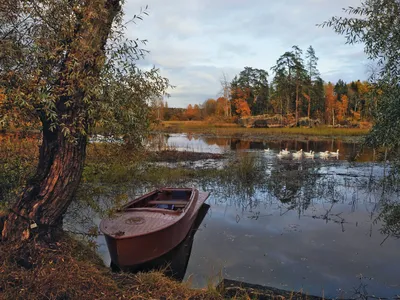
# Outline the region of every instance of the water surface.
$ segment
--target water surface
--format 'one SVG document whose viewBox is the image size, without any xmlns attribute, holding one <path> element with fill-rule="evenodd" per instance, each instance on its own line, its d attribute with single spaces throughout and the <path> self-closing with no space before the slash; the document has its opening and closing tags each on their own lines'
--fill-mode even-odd
<svg viewBox="0 0 400 300">
<path fill-rule="evenodd" d="M 355 156 L 360 144 L 336 140 L 328 141 L 308 141 L 300 140 L 269 142 L 234 139 L 223 139 L 177 134 L 175 135 L 154 137 L 150 144 L 156 149 L 171 148 L 193 151 L 221 153 L 228 153 L 239 166 L 245 161 L 252 165 L 250 172 L 246 167 L 236 167 L 235 163 L 224 161 L 225 168 L 232 168 L 232 174 L 223 178 L 199 178 L 190 182 L 180 182 L 179 186 L 195 186 L 202 190 L 211 191 L 211 196 L 207 202 L 211 208 L 195 236 L 185 278 L 198 287 L 205 287 L 210 280 L 222 277 L 294 291 L 302 290 L 310 294 L 328 297 L 355 298 L 372 295 L 390 298 L 400 295 L 400 240 L 380 233 L 384 224 L 377 218 L 384 203 L 398 201 L 398 193 L 382 186 L 382 179 L 389 167 L 375 161 L 374 151 L 365 148 L 361 156 Z M 275 153 L 284 148 L 291 150 L 340 151 L 339 157 L 326 160 L 317 159 L 287 160 L 278 159 Z M 107 264 L 109 259 L 103 237 L 99 237 L 99 251 Z M 154 188 L 148 186 L 134 186 L 131 198 Z M 263 151 L 269 148 L 270 152 Z"/>
<path fill-rule="evenodd" d="M 269 149 L 272 151 L 268 154 L 276 154 L 281 150 L 286 148 L 290 151 L 297 151 L 301 149 L 304 151 L 308 151 L 312 150 L 316 153 L 326 151 L 330 151 L 334 152 L 340 149 L 340 159 L 345 160 L 349 159 L 366 162 L 367 161 L 372 161 L 378 158 L 373 149 L 367 148 L 361 150 L 361 145 L 359 140 L 351 141 L 347 140 L 335 139 L 330 140 L 324 139 L 310 139 L 306 137 L 303 139 L 296 139 L 284 140 L 280 139 L 276 141 L 264 141 L 260 139 L 255 140 L 242 138 L 235 138 L 217 137 L 200 134 L 184 134 L 154 134 L 149 138 L 148 145 L 150 148 L 158 150 L 163 149 L 172 149 L 180 151 L 208 152 L 213 153 L 221 153 L 233 151 L 260 151 Z"/>
</svg>

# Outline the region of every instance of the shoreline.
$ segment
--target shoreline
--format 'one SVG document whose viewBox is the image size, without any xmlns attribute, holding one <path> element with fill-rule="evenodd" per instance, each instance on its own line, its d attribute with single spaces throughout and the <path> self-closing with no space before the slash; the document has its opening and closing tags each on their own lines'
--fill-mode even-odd
<svg viewBox="0 0 400 300">
<path fill-rule="evenodd" d="M 248 128 L 240 127 L 236 124 L 226 123 L 217 123 L 213 124 L 199 121 L 172 121 L 160 123 L 162 124 L 151 129 L 151 133 L 171 134 L 176 133 L 197 134 L 207 137 L 230 138 L 261 140 L 291 140 L 295 139 L 314 140 L 330 140 L 335 139 L 350 140 L 362 142 L 368 133 L 370 129 L 356 128 L 336 128 L 325 126 L 311 128 L 305 127 L 281 128 Z"/>
<path fill-rule="evenodd" d="M 246 141 L 281 141 L 290 140 L 309 141 L 334 140 L 351 141 L 359 143 L 362 143 L 366 136 L 367 135 L 360 135 L 356 136 L 352 135 L 334 135 L 336 136 L 320 135 L 297 134 L 295 133 L 291 134 L 269 133 L 243 133 L 239 132 L 235 133 L 231 133 L 215 132 L 183 130 L 181 131 L 176 130 L 172 131 L 154 130 L 150 134 L 161 134 L 165 135 L 172 134 L 191 134 L 202 137 L 210 138 L 233 139 L 240 139 Z"/>
</svg>

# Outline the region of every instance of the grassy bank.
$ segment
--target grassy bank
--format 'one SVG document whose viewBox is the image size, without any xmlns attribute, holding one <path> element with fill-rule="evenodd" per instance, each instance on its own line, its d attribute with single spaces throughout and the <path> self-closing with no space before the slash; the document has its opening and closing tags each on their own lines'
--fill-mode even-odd
<svg viewBox="0 0 400 300">
<path fill-rule="evenodd" d="M 272 138 L 276 139 L 288 137 L 294 138 L 295 136 L 306 137 L 304 136 L 320 138 L 347 137 L 363 137 L 368 133 L 369 129 L 359 128 L 336 128 L 325 126 L 310 128 L 301 127 L 287 128 L 248 128 L 240 127 L 239 125 L 230 123 L 208 123 L 204 121 L 165 121 L 153 129 L 155 131 L 170 133 L 182 133 L 187 132 L 211 135 L 223 137 L 239 137 Z"/>
<path fill-rule="evenodd" d="M 132 274 L 124 273 L 112 273 L 109 268 L 105 267 L 93 249 L 69 236 L 65 235 L 60 241 L 51 245 L 41 245 L 33 242 L 20 245 L 0 244 L 0 299 L 22 299 L 26 300 L 41 299 L 221 299 L 223 298 L 214 288 L 202 289 L 192 289 L 189 284 L 177 282 L 167 278 L 160 272 Z"/>
</svg>

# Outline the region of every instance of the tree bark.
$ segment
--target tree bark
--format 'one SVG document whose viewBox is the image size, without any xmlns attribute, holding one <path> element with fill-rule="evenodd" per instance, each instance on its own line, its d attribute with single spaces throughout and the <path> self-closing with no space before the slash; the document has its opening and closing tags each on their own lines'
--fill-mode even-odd
<svg viewBox="0 0 400 300">
<path fill-rule="evenodd" d="M 84 164 L 86 149 L 86 137 L 82 135 L 76 137 L 76 142 L 72 142 L 67 139 L 59 129 L 55 132 L 51 132 L 48 128 L 43 128 L 43 140 L 40 150 L 39 162 L 36 173 L 33 178 L 29 181 L 22 195 L 12 209 L 4 223 L 2 233 L 3 239 L 12 240 L 20 239 L 25 240 L 33 235 L 30 233 L 35 233 L 40 237 L 53 239 L 60 230 L 62 223 L 62 217 L 68 207 L 79 184 Z"/>
<path fill-rule="evenodd" d="M 334 108 L 332 108 L 332 125 L 335 126 L 335 117 Z"/>
<path fill-rule="evenodd" d="M 14 241 L 23 240 L 35 237 L 53 240 L 62 229 L 62 219 L 78 187 L 84 166 L 87 138 L 83 131 L 87 132 L 88 126 L 87 102 L 84 101 L 86 90 L 79 86 L 79 79 L 72 93 L 68 92 L 67 96 L 61 95 L 56 104 L 58 119 L 64 123 L 70 134 L 64 134 L 62 126 L 57 126 L 50 131 L 51 123 L 43 112 L 41 121 L 43 125 L 42 142 L 36 174 L 28 182 L 22 194 L 13 207 L 4 222 L 2 230 L 2 239 Z M 70 43 L 69 51 L 59 73 L 57 90 L 66 90 L 71 87 L 71 81 L 65 86 L 66 79 L 73 70 L 83 78 L 87 76 L 98 76 L 104 63 L 105 47 L 111 28 L 114 19 L 121 9 L 120 0 L 104 0 L 102 1 L 90 1 L 81 11 L 81 18 L 77 19 L 76 29 Z M 68 57 L 74 64 L 81 66 L 79 70 L 72 69 Z M 78 130 L 76 126 L 77 120 L 83 118 L 80 123 Z M 67 101 L 72 104 L 66 105 Z"/>
</svg>

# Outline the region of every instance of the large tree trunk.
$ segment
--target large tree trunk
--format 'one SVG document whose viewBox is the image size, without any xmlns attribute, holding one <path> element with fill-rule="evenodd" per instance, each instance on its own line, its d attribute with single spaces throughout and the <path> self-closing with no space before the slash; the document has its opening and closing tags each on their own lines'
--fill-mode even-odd
<svg viewBox="0 0 400 300">
<path fill-rule="evenodd" d="M 44 128 L 43 133 L 43 141 L 41 146 L 38 167 L 35 175 L 28 183 L 22 195 L 12 209 L 12 210 L 4 224 L 2 235 L 4 239 L 26 239 L 30 237 L 31 233 L 35 233 L 42 237 L 53 238 L 57 232 L 61 229 L 63 215 L 66 211 L 78 186 L 82 172 L 85 158 L 86 142 L 86 137 L 81 135 L 76 138 L 76 142 L 72 142 L 66 139 L 61 131 L 51 132 L 48 128 Z"/>
<path fill-rule="evenodd" d="M 59 74 L 57 90 L 68 90 L 65 95 L 61 95 L 56 104 L 58 119 L 64 123 L 70 134 L 64 134 L 63 127 L 57 126 L 50 131 L 51 123 L 44 112 L 42 116 L 43 137 L 37 170 L 33 178 L 29 180 L 25 189 L 21 196 L 12 208 L 3 225 L 2 236 L 3 240 L 24 240 L 34 236 L 41 238 L 54 239 L 56 233 L 61 230 L 63 216 L 72 200 L 79 184 L 85 159 L 86 145 L 86 137 L 82 131 L 87 131 L 88 125 L 87 102 L 84 101 L 86 90 L 80 86 L 79 78 L 94 78 L 98 76 L 104 63 L 104 50 L 114 18 L 121 9 L 120 0 L 90 0 L 84 7 L 80 7 L 79 17 L 76 22 L 74 34 L 69 43 L 67 55 Z M 79 76 L 77 80 L 68 82 L 72 71 Z M 78 130 L 76 123 L 80 124 Z M 71 86 L 74 90 L 71 94 Z M 65 105 L 68 100 L 69 105 Z"/>
</svg>

